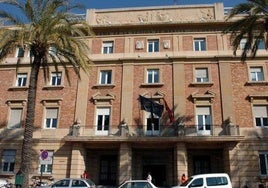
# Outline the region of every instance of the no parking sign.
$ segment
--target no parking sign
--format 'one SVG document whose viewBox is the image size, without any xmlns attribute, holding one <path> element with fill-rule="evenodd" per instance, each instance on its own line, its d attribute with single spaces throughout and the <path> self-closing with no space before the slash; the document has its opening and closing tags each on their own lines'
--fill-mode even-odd
<svg viewBox="0 0 268 188">
<path fill-rule="evenodd" d="M 49 154 L 48 151 L 45 150 L 41 150 L 40 154 L 39 159 L 41 165 L 45 165 L 52 164 L 52 158 Z"/>
</svg>

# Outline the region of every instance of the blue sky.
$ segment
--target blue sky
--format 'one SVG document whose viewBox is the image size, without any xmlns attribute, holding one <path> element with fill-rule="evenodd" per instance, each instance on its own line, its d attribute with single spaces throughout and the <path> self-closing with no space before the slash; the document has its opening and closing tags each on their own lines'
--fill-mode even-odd
<svg viewBox="0 0 268 188">
<path fill-rule="evenodd" d="M 231 7 L 237 4 L 242 3 L 247 1 L 245 0 L 195 0 L 73 0 L 73 2 L 77 2 L 83 4 L 84 4 L 87 9 L 100 9 L 113 8 L 134 7 L 155 6 L 167 6 L 174 5 L 175 2 L 178 5 L 182 5 L 203 4 L 209 4 L 219 2 L 223 2 L 225 7 Z"/>
</svg>

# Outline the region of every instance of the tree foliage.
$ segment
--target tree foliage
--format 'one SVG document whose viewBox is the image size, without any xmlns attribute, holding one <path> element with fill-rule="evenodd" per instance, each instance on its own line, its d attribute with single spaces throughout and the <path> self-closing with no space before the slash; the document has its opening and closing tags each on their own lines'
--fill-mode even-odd
<svg viewBox="0 0 268 188">
<path fill-rule="evenodd" d="M 59 67 L 63 67 L 69 80 L 68 67 L 72 66 L 74 71 L 79 77 L 81 69 L 87 71 L 90 65 L 89 54 L 89 48 L 87 42 L 87 37 L 92 35 L 90 28 L 86 21 L 72 12 L 78 8 L 84 8 L 77 4 L 74 5 L 67 0 L 0 0 L 0 22 L 3 26 L 0 26 L 0 62 L 4 62 L 4 59 L 18 47 L 30 52 L 29 63 L 31 67 L 29 82 L 26 117 L 24 129 L 24 137 L 22 146 L 21 163 L 21 169 L 24 177 L 23 187 L 28 187 L 29 183 L 29 177 L 31 162 L 31 155 L 35 112 L 36 92 L 39 70 L 42 70 L 46 80 L 49 76 L 49 68 L 54 66 L 57 72 Z M 9 11 L 9 9 L 5 9 L 8 5 L 17 11 Z M 17 69 L 21 63 L 20 58 L 18 58 Z"/>
<path fill-rule="evenodd" d="M 239 4 L 232 8 L 228 16 L 227 20 L 231 23 L 224 31 L 224 33 L 230 33 L 231 37 L 231 42 L 233 47 L 234 55 L 236 55 L 236 53 L 239 48 L 241 40 L 246 40 L 245 45 L 240 59 L 245 60 L 249 55 L 249 54 L 253 57 L 255 57 L 258 50 L 260 42 L 264 41 L 266 50 L 268 46 L 268 39 L 267 35 L 268 27 L 268 0 L 248 0 L 248 2 Z"/>
</svg>

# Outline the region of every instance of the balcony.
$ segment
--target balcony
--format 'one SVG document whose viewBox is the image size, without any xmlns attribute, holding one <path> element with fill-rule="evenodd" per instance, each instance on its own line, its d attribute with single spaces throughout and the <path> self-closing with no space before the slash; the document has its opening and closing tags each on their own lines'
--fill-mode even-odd
<svg viewBox="0 0 268 188">
<path fill-rule="evenodd" d="M 188 126 L 180 125 L 176 127 L 171 125 L 167 126 L 163 125 L 159 128 L 150 130 L 146 130 L 145 126 L 139 125 L 141 126 L 118 126 L 118 128 L 107 131 L 103 131 L 97 132 L 95 126 L 94 130 L 91 128 L 85 128 L 88 126 L 79 125 L 75 125 L 71 126 L 69 136 L 77 137 L 82 136 L 97 136 L 104 137 L 108 136 L 121 137 L 171 137 L 204 136 L 240 136 L 240 130 L 238 125 L 233 125 L 230 124 L 226 125 L 211 125 L 202 127 L 195 125 Z"/>
<path fill-rule="evenodd" d="M 110 144 L 114 146 L 118 146 L 122 142 L 126 142 L 139 144 L 143 145 L 155 143 L 156 144 L 166 145 L 173 144 L 180 142 L 195 144 L 198 143 L 214 143 L 214 144 L 239 142 L 245 138 L 240 135 L 240 130 L 239 126 L 233 125 L 225 125 L 227 126 L 215 125 L 211 126 L 211 131 L 199 132 L 195 125 L 191 126 L 181 126 L 176 129 L 171 126 L 161 126 L 159 132 L 158 130 L 154 131 L 146 131 L 144 126 L 118 126 L 117 128 L 110 130 L 104 134 L 96 134 L 96 127 L 92 128 L 85 128 L 90 126 L 85 126 L 79 125 L 79 129 L 77 125 L 71 127 L 69 134 L 64 137 L 65 142 L 78 142 L 92 144 L 101 144 L 104 146 Z"/>
</svg>

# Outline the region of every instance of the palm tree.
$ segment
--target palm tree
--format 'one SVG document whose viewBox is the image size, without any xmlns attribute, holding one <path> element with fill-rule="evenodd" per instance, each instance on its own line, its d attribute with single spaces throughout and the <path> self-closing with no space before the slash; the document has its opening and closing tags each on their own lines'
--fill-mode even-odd
<svg viewBox="0 0 268 188">
<path fill-rule="evenodd" d="M 26 50 L 30 51 L 30 58 L 29 62 L 31 67 L 28 92 L 27 109 L 22 147 L 21 162 L 21 170 L 24 176 L 23 187 L 28 187 L 29 183 L 29 171 L 31 164 L 31 155 L 35 113 L 36 91 L 39 72 L 40 68 L 42 68 L 46 80 L 49 75 L 49 67 L 53 65 L 57 71 L 59 66 L 65 67 L 67 77 L 69 80 L 67 65 L 72 65 L 73 69 L 80 79 L 80 69 L 87 71 L 89 67 L 89 60 L 88 56 L 89 48 L 86 43 L 85 37 L 91 35 L 90 29 L 87 23 L 83 19 L 79 19 L 76 15 L 70 12 L 82 7 L 78 4 L 72 5 L 66 0 L 1 0 L 0 20 L 10 26 L 0 27 L 0 58 L 1 62 L 12 50 L 19 46 Z M 21 15 L 16 15 L 7 10 L 3 10 L 4 4 L 7 6 L 11 6 L 19 11 Z M 17 66 L 21 63 L 18 59 Z"/>
<path fill-rule="evenodd" d="M 268 0 L 248 0 L 248 2 L 239 4 L 232 8 L 228 16 L 227 21 L 229 21 L 232 23 L 225 29 L 224 33 L 231 33 L 231 38 L 233 49 L 235 55 L 241 41 L 242 40 L 246 39 L 246 43 L 241 56 L 242 60 L 245 60 L 250 53 L 252 57 L 255 57 L 259 46 L 260 42 L 265 42 L 265 50 L 268 46 L 268 39 L 267 35 L 268 27 Z"/>
</svg>

